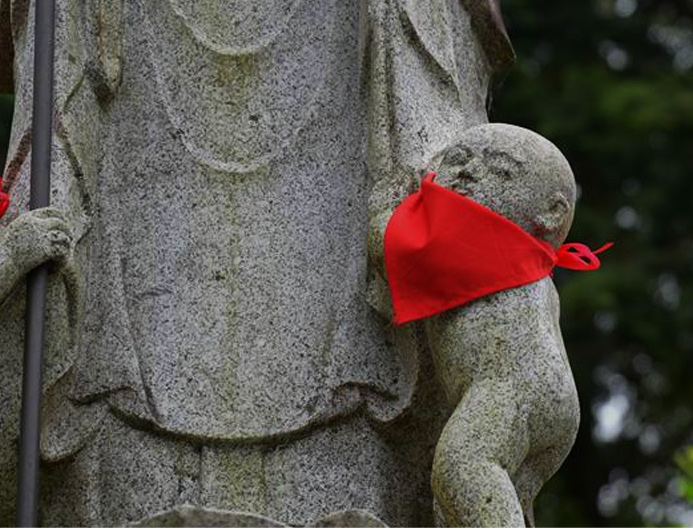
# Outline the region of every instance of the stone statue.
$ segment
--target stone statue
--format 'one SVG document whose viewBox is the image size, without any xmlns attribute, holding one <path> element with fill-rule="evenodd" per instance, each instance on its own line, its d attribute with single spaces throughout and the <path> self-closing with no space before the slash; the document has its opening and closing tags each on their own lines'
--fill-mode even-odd
<svg viewBox="0 0 693 529">
<path fill-rule="evenodd" d="M 558 297 L 550 276 L 533 283 L 492 294 L 423 321 L 438 379 L 450 404 L 455 407 L 442 433 L 436 449 L 432 478 L 438 525 L 470 527 L 518 527 L 534 523 L 532 503 L 543 484 L 555 473 L 573 446 L 579 423 L 579 405 L 572 374 L 560 333 Z M 501 124 L 487 124 L 469 128 L 450 146 L 434 156 L 428 169 L 437 172 L 437 183 L 468 197 L 509 219 L 534 236 L 546 241 L 557 249 L 566 237 L 574 215 L 575 181 L 567 161 L 553 144 L 535 133 L 519 127 Z M 408 192 L 402 191 L 385 201 L 386 191 L 377 189 L 370 207 L 373 221 L 371 243 L 372 253 L 382 256 L 382 240 L 387 217 Z M 374 303 L 389 314 L 388 301 L 382 297 Z"/>
<path fill-rule="evenodd" d="M 428 320 L 426 326 L 437 371 L 447 396 L 457 407 L 445 428 L 437 447 L 433 470 L 433 490 L 445 523 L 454 526 L 522 526 L 524 516 L 533 525 L 532 503 L 542 485 L 555 473 L 573 446 L 579 423 L 579 403 L 569 363 L 560 333 L 558 296 L 551 277 L 489 296 Z M 468 129 L 455 147 L 443 153 L 438 179 L 440 184 L 468 196 L 519 225 L 532 235 L 548 242 L 557 249 L 565 240 L 573 218 L 575 199 L 575 182 L 568 163 L 554 145 L 531 131 L 507 125 L 494 124 Z"/>
<path fill-rule="evenodd" d="M 513 55 L 494 0 L 364 0 L 360 2 L 292 0 L 131 0 L 57 1 L 55 115 L 52 204 L 65 218 L 58 231 L 73 238 L 67 256 L 62 235 L 58 253 L 43 253 L 40 258 L 66 257 L 50 278 L 42 446 L 43 457 L 41 518 L 43 525 L 119 525 L 136 522 L 187 504 L 229 512 L 251 513 L 291 525 L 306 525 L 336 513 L 363 512 L 390 525 L 431 525 L 430 471 L 435 443 L 446 417 L 442 393 L 433 386 L 429 348 L 421 327 L 395 328 L 368 304 L 379 287 L 368 254 L 368 197 L 378 179 L 397 189 L 412 172 L 466 128 L 486 122 L 486 103 L 491 76 L 511 64 Z M 16 106 L 5 184 L 14 204 L 0 226 L 14 252 L 27 250 L 27 239 L 11 241 L 8 235 L 41 214 L 27 216 L 31 122 L 33 7 L 30 2 L 0 0 L 0 27 L 12 20 Z M 24 310 L 24 281 L 16 282 L 0 313 L 3 408 L 2 519 L 11 524 Z"/>
</svg>

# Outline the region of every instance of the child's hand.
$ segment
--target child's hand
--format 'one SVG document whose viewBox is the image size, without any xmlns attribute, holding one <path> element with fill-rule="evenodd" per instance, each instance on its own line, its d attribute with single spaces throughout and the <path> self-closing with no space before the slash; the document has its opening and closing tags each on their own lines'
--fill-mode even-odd
<svg viewBox="0 0 693 529">
<path fill-rule="evenodd" d="M 64 213 L 54 208 L 42 208 L 20 215 L 6 227 L 0 235 L 0 241 L 7 251 L 14 265 L 22 275 L 27 273 L 43 263 L 50 261 L 62 261 L 67 257 L 70 251 L 73 239 L 70 228 Z"/>
</svg>

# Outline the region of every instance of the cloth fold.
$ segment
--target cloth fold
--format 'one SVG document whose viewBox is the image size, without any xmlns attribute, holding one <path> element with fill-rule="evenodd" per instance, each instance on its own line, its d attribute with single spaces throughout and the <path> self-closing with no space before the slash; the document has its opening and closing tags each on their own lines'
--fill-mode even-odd
<svg viewBox="0 0 693 529">
<path fill-rule="evenodd" d="M 435 173 L 429 173 L 424 179 L 419 190 L 405 199 L 395 210 L 387 226 L 384 239 L 386 272 L 394 310 L 394 323 L 399 325 L 440 313 L 492 293 L 534 282 L 550 274 L 555 266 L 578 270 L 593 270 L 599 268 L 600 261 L 597 255 L 610 247 L 611 242 L 593 252 L 583 243 L 566 243 L 556 251 L 550 244 L 532 236 L 516 224 L 473 200 L 434 183 Z"/>
</svg>

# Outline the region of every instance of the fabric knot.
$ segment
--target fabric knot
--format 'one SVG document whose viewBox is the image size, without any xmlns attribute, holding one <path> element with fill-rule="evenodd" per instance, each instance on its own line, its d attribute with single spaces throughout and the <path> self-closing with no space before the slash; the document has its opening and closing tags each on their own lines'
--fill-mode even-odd
<svg viewBox="0 0 693 529">
<path fill-rule="evenodd" d="M 557 258 L 556 266 L 568 269 L 582 271 L 595 270 L 599 268 L 601 264 L 600 260 L 597 255 L 612 247 L 613 243 L 609 242 L 593 252 L 588 246 L 581 243 L 567 243 L 560 246 L 556 254 Z"/>
</svg>

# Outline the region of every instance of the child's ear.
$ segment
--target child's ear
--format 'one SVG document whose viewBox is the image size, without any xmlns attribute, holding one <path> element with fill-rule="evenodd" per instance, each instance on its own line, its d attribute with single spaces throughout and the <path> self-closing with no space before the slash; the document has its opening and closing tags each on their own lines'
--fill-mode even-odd
<svg viewBox="0 0 693 529">
<path fill-rule="evenodd" d="M 561 237 L 566 228 L 566 224 L 570 222 L 571 214 L 571 207 L 569 202 L 563 194 L 556 192 L 548 199 L 548 207 L 541 213 L 535 217 L 533 223 L 538 236 L 556 244 L 560 242 L 552 240 Z"/>
</svg>

